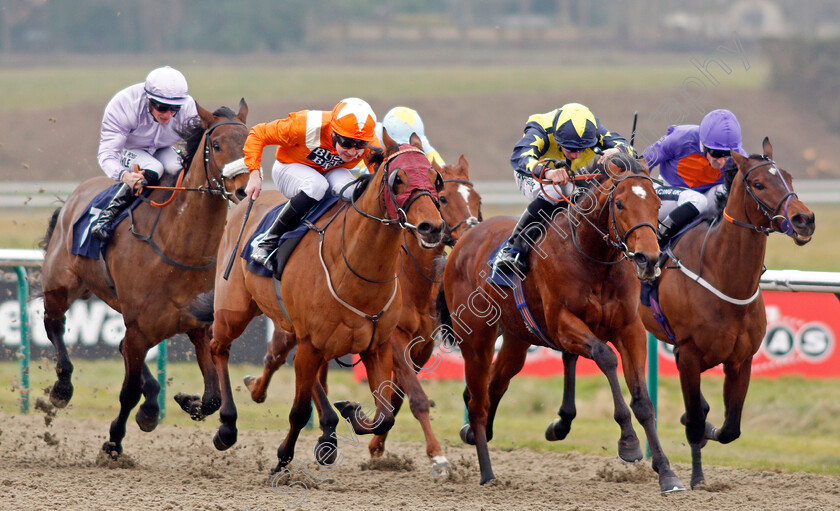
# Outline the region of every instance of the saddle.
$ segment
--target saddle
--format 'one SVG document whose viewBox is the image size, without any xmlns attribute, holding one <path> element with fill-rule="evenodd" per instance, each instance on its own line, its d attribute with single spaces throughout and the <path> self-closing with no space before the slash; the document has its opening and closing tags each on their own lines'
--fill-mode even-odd
<svg viewBox="0 0 840 511">
<path fill-rule="evenodd" d="M 106 244 L 90 234 L 90 230 L 97 221 L 102 210 L 106 208 L 122 183 L 115 183 L 95 196 L 73 225 L 73 239 L 71 253 L 75 255 L 96 259 L 104 255 Z M 144 190 L 140 197 L 136 198 L 132 204 L 117 215 L 113 222 L 114 228 L 128 216 L 129 212 L 138 206 L 142 201 L 141 197 L 147 197 L 152 190 Z"/>
<path fill-rule="evenodd" d="M 268 262 L 272 269 L 266 267 L 253 261 L 251 257 L 252 252 L 279 214 L 285 203 L 280 204 L 267 212 L 248 242 L 241 251 L 240 256 L 247 261 L 246 269 L 255 274 L 266 277 L 273 277 L 279 281 L 282 275 L 286 263 L 296 247 L 309 229 L 303 222 L 314 223 L 339 200 L 337 196 L 327 196 L 316 205 L 304 218 L 301 224 L 295 228 L 281 235 L 278 247 L 270 256 Z"/>
</svg>

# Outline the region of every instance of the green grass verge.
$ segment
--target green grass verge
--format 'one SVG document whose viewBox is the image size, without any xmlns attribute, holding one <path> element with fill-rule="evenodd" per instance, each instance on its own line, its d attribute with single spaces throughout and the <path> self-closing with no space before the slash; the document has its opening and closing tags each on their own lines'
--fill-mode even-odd
<svg viewBox="0 0 840 511">
<path fill-rule="evenodd" d="M 188 64 L 178 67 L 189 79 L 191 95 L 203 102 L 243 96 L 250 102 L 275 101 L 279 98 L 331 98 L 351 96 L 389 98 L 417 96 L 474 95 L 519 92 L 525 94 L 545 92 L 554 93 L 559 90 L 622 91 L 631 92 L 678 89 L 685 79 L 700 74 L 685 58 L 685 62 L 661 64 L 628 63 L 598 64 L 575 64 L 573 74 L 563 67 L 537 65 L 495 65 L 325 66 L 233 64 L 204 65 Z M 11 68 L 0 71 L 0 112 L 63 107 L 92 102 L 103 105 L 115 92 L 128 85 L 142 81 L 150 69 L 147 65 L 117 66 L 76 65 L 68 67 L 60 66 Z M 736 72 L 726 76 L 719 87 L 738 90 L 756 90 L 765 86 L 770 67 L 760 62 L 751 64 L 749 72 Z"/>
<path fill-rule="evenodd" d="M 840 388 L 835 381 L 785 377 L 774 379 L 753 379 L 744 410 L 741 438 L 726 446 L 711 441 L 703 451 L 705 463 L 763 470 L 801 471 L 840 476 L 840 462 L 835 455 L 840 449 L 840 426 L 835 419 L 840 411 Z M 564 442 L 550 443 L 543 439 L 544 428 L 554 418 L 562 397 L 562 378 L 521 377 L 514 379 L 499 408 L 492 448 L 504 450 L 527 448 L 539 451 L 577 452 L 615 457 L 619 430 L 612 418 L 613 411 L 609 391 L 604 376 L 579 377 L 577 391 L 578 414 L 569 437 Z M 103 434 L 118 411 L 118 397 L 123 375 L 123 365 L 118 361 L 79 361 L 74 374 L 75 394 L 69 407 L 58 414 L 58 422 L 63 416 L 102 419 L 102 431 L 90 431 L 91 435 Z M 245 374 L 258 374 L 255 366 L 240 365 L 230 367 L 241 429 L 285 432 L 288 428 L 288 414 L 294 389 L 292 368 L 284 367 L 276 374 L 265 403 L 259 405 L 251 401 L 240 381 Z M 690 459 L 683 428 L 678 422 L 683 409 L 678 380 L 661 377 L 659 392 L 659 435 L 664 449 L 673 462 L 689 463 Z M 436 406 L 432 409 L 433 427 L 442 444 L 459 445 L 458 432 L 464 421 L 461 381 L 428 381 L 423 386 Z M 202 384 L 198 367 L 192 363 L 169 364 L 165 423 L 188 427 L 207 428 L 210 443 L 210 431 L 218 425 L 218 414 L 200 423 L 193 423 L 171 399 L 179 391 L 192 393 L 200 391 Z M 19 366 L 12 362 L 0 362 L 0 411 L 13 414 L 18 412 Z M 355 382 L 347 371 L 333 371 L 330 376 L 330 395 L 332 400 L 345 399 L 372 402 L 367 385 Z M 55 379 L 51 362 L 41 360 L 33 363 L 30 373 L 33 403 Z M 720 427 L 723 413 L 721 378 L 707 376 L 704 380 L 704 392 L 711 405 L 710 420 Z M 419 425 L 405 408 L 389 438 L 394 440 L 420 442 L 424 440 Z M 636 434 L 643 435 L 641 427 L 635 422 Z"/>
</svg>

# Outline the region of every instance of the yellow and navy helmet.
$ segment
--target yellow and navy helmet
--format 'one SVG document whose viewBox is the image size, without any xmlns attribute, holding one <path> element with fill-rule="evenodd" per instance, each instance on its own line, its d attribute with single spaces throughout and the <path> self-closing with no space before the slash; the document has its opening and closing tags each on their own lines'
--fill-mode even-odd
<svg viewBox="0 0 840 511">
<path fill-rule="evenodd" d="M 554 128 L 554 137 L 559 146 L 569 149 L 581 150 L 594 147 L 598 144 L 597 120 L 592 112 L 584 105 L 577 103 L 570 103 L 561 107 Z"/>
</svg>

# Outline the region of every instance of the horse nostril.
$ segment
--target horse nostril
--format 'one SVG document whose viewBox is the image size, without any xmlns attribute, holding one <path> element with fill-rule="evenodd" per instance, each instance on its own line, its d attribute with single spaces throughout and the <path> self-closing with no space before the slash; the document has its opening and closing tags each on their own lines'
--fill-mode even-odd
<svg viewBox="0 0 840 511">
<path fill-rule="evenodd" d="M 245 189 L 241 187 L 236 189 L 235 194 L 236 197 L 241 200 L 245 198 L 246 196 Z"/>
<path fill-rule="evenodd" d="M 433 228 L 432 224 L 428 222 L 421 222 L 417 227 L 417 232 L 422 235 L 426 236 L 430 234 L 432 232 Z"/>
<path fill-rule="evenodd" d="M 634 262 L 639 265 L 643 265 L 647 264 L 648 260 L 647 256 L 641 253 L 637 253 L 633 255 L 634 261 Z"/>
</svg>

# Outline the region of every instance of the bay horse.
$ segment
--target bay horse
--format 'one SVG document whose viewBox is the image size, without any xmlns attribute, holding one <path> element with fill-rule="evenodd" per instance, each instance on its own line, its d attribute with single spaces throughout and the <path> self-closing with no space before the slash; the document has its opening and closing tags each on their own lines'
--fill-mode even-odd
<svg viewBox="0 0 840 511">
<path fill-rule="evenodd" d="M 73 225 L 96 195 L 115 182 L 103 176 L 82 182 L 52 216 L 42 246 L 45 250 L 41 279 L 43 289 L 46 332 L 57 353 L 57 380 L 51 389 L 50 400 L 57 408 L 66 407 L 73 394 L 71 379 L 73 367 L 64 343 L 65 313 L 74 300 L 95 295 L 123 315 L 126 331 L 120 346 L 125 365 L 125 377 L 120 394 L 120 413 L 110 426 L 110 436 L 101 449 L 116 459 L 121 453 L 128 416 L 143 394 L 145 398 L 135 417 L 141 431 L 152 431 L 158 423 L 159 411 L 157 400 L 159 385 L 144 362 L 146 352 L 166 338 L 185 332 L 195 346 L 198 362 L 205 379 L 204 409 L 207 414 L 219 407 L 219 390 L 209 351 L 209 338 L 206 326 L 188 314 L 187 306 L 198 294 L 212 290 L 216 253 L 228 212 L 228 201 L 243 197 L 248 174 L 244 166 L 227 165 L 243 157 L 242 147 L 249 131 L 245 124 L 248 108 L 243 98 L 236 114 L 226 106 L 211 112 L 198 106 L 199 120 L 185 134 L 186 146 L 179 183 L 189 191 L 156 190 L 124 221 L 117 226 L 102 260 L 72 255 Z"/>
<path fill-rule="evenodd" d="M 388 340 L 397 325 L 403 307 L 398 276 L 402 266 L 399 255 L 405 229 L 410 229 L 424 248 L 433 248 L 443 241 L 444 225 L 438 207 L 437 194 L 443 182 L 419 148 L 408 144 L 399 147 L 386 135 L 384 139 L 384 160 L 375 173 L 360 181 L 350 205 L 340 202 L 322 216 L 302 239 L 288 260 L 280 284 L 280 296 L 285 307 L 279 303 L 273 278 L 260 276 L 245 270 L 246 260 L 238 258 L 227 281 L 217 269 L 214 299 L 212 355 L 222 387 L 221 424 L 213 438 L 214 446 L 220 450 L 229 449 L 237 440 L 236 413 L 228 370 L 230 346 L 255 316 L 264 313 L 273 321 L 278 331 L 291 332 L 298 341 L 294 365 L 296 378 L 295 398 L 289 415 L 290 430 L 278 450 L 278 464 L 272 472 L 278 472 L 292 461 L 297 437 L 311 415 L 311 401 L 317 374 L 331 360 L 351 353 L 360 354 L 376 404 L 374 418 L 368 417 L 359 403 L 337 402 L 336 406 L 358 434 L 381 434 L 389 430 L 395 421 L 390 397 L 396 384 L 389 380 L 392 372 L 392 348 Z M 323 390 L 314 394 L 322 410 L 321 425 L 328 431 L 319 440 L 315 450 L 317 462 L 330 465 L 337 456 L 335 430 L 338 420 Z M 265 213 L 280 201 L 280 193 L 267 192 L 253 203 L 253 213 L 245 226 L 245 239 L 249 239 Z M 236 207 L 219 249 L 219 258 L 226 260 L 236 248 L 236 240 L 244 215 L 244 207 Z"/>
<path fill-rule="evenodd" d="M 615 407 L 615 419 L 622 429 L 618 455 L 625 461 L 640 461 L 643 455 L 616 375 L 618 359 L 605 342 L 612 342 L 621 356 L 624 375 L 631 397 L 631 408 L 644 429 L 651 448 L 653 469 L 658 473 L 661 493 L 684 490 L 661 447 L 656 433 L 654 411 L 645 383 L 646 335 L 638 310 L 640 281 L 654 279 L 659 249 L 654 228 L 660 203 L 644 165 L 625 155 L 614 155 L 600 165 L 593 163 L 587 169 L 598 174 L 588 192 L 568 207 L 565 214 L 557 215 L 533 245 L 529 273 L 521 284 L 528 305 L 545 342 L 526 326 L 509 290 L 488 282 L 490 255 L 508 238 L 516 219 L 497 216 L 468 231 L 449 255 L 444 274 L 443 294 L 438 301 L 443 321 L 452 328 L 449 343 L 458 345 L 464 358 L 466 386 L 464 396 L 470 421 L 461 429 L 461 439 L 477 448 L 482 485 L 494 480 L 487 443 L 492 437 L 494 415 L 511 378 L 522 369 L 530 345 L 541 345 L 594 360 L 609 382 Z M 502 331 L 503 345 L 493 361 L 495 339 Z"/>
<path fill-rule="evenodd" d="M 405 235 L 401 254 L 403 270 L 399 277 L 402 300 L 402 310 L 398 324 L 390 339 L 392 345 L 394 382 L 399 391 L 392 394 L 391 403 L 396 416 L 407 395 L 412 413 L 420 423 L 426 440 L 426 454 L 432 460 L 434 473 L 440 475 L 447 474 L 449 465 L 433 432 L 429 416 L 430 404 L 417 375 L 431 356 L 434 346 L 431 333 L 439 324 L 435 302 L 440 287 L 443 267 L 439 260 L 444 254 L 445 245 L 454 245 L 464 232 L 481 221 L 481 197 L 475 190 L 469 176 L 469 164 L 462 154 L 457 164 L 439 166 L 433 162 L 434 168 L 442 174 L 444 186 L 439 195 L 440 211 L 447 227 L 447 239 L 435 249 L 426 249 L 414 235 Z M 275 331 L 265 356 L 263 372 L 259 377 L 246 376 L 244 380 L 254 402 L 264 402 L 271 377 L 285 361 L 297 341 L 293 334 L 280 331 L 275 325 Z M 382 457 L 388 432 L 374 436 L 369 445 L 371 457 Z M 319 374 L 319 383 L 325 390 L 327 386 L 326 367 Z M 321 406 L 316 400 L 315 404 L 321 416 Z"/>
<path fill-rule="evenodd" d="M 750 380 L 752 359 L 762 343 L 766 328 L 765 306 L 759 286 L 768 235 L 773 232 L 786 233 L 799 246 L 811 241 L 815 226 L 815 214 L 795 195 L 790 174 L 775 165 L 771 143 L 766 137 L 763 142 L 763 154 L 745 157 L 733 151 L 732 156 L 737 168 L 722 216 L 710 224 L 701 224 L 685 233 L 670 254 L 675 264 L 665 265 L 658 283 L 659 303 L 673 334 L 671 339 L 654 317 L 651 307 L 642 305 L 641 312 L 645 327 L 660 340 L 674 344 L 685 408 L 681 422 L 685 425 L 692 458 L 691 488 L 705 484 L 700 450 L 710 439 L 726 444 L 740 437 L 740 420 Z M 720 430 L 706 421 L 710 406 L 701 392 L 701 373 L 719 364 L 723 364 L 725 419 Z"/>
</svg>

